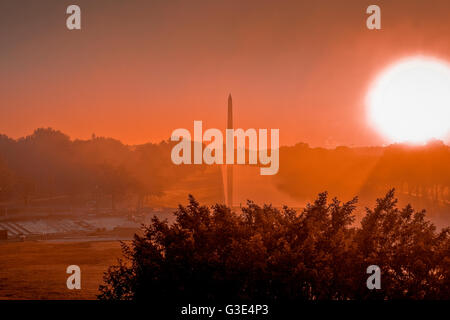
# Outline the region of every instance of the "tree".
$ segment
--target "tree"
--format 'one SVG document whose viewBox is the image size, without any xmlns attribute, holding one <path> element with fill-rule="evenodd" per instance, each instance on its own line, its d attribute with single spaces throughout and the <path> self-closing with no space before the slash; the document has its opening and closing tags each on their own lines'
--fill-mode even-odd
<svg viewBox="0 0 450 320">
<path fill-rule="evenodd" d="M 438 233 L 430 222 L 426 221 L 424 212 L 415 212 L 409 205 L 401 210 L 397 209 L 393 189 L 384 198 L 378 199 L 375 209 L 368 209 L 359 229 L 353 226 L 357 198 L 345 203 L 332 199 L 329 203 L 327 193 L 321 193 L 315 201 L 299 213 L 287 207 L 280 210 L 269 205 L 259 206 L 249 201 L 239 214 L 222 205 L 217 204 L 211 207 L 202 206 L 190 195 L 187 207 L 180 205 L 175 213 L 176 221 L 172 224 L 154 217 L 151 224 L 145 228 L 143 237 L 136 235 L 130 245 L 123 244 L 124 258 L 106 272 L 100 290 L 99 299 L 132 299 L 159 302 L 167 299 L 178 301 L 192 301 L 199 300 L 211 302 L 261 300 L 272 302 L 291 300 L 395 298 L 448 298 L 449 230 L 445 229 Z M 383 289 L 374 293 L 366 288 L 366 269 L 371 263 L 381 266 Z"/>
<path fill-rule="evenodd" d="M 0 202 L 5 201 L 10 199 L 13 192 L 13 174 L 4 161 L 0 157 Z"/>
<path fill-rule="evenodd" d="M 355 238 L 360 256 L 357 260 L 361 266 L 374 264 L 380 266 L 384 285 L 380 291 L 376 292 L 378 296 L 391 298 L 434 299 L 450 297 L 448 272 L 449 268 L 450 240 L 449 234 L 450 228 L 446 228 L 437 233 L 434 225 L 425 219 L 425 211 L 416 211 L 409 205 L 400 210 L 396 207 L 397 201 L 392 188 L 383 199 L 378 199 L 376 207 L 372 210 L 368 209 Z M 359 290 L 358 294 L 362 297 L 368 297 L 368 292 Z"/>
<path fill-rule="evenodd" d="M 116 209 L 116 204 L 119 197 L 123 196 L 132 189 L 136 181 L 131 177 L 123 166 L 114 167 L 114 166 L 103 164 L 98 171 L 100 172 L 99 179 L 99 186 L 103 192 L 111 197 L 111 208 L 114 212 Z"/>
</svg>

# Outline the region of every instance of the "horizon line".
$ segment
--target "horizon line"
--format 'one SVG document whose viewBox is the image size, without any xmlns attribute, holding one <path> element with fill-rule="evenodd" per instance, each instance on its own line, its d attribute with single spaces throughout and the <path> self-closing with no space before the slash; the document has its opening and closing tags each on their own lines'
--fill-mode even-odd
<svg viewBox="0 0 450 320">
<path fill-rule="evenodd" d="M 332 147 L 312 145 L 304 141 L 300 141 L 293 144 L 280 145 L 279 149 L 286 147 L 294 147 L 300 144 L 304 144 L 311 149 L 321 149 L 334 150 L 341 147 L 352 148 L 354 149 L 359 148 L 385 148 L 391 146 L 401 146 L 413 148 L 419 148 L 439 144 L 450 147 L 450 144 L 440 139 L 431 139 L 423 143 L 395 142 L 378 145 L 365 145 L 343 144 L 337 144 Z M 167 139 L 163 139 L 156 142 L 149 141 L 142 143 L 126 143 L 119 139 L 109 136 L 103 136 L 92 133 L 91 137 L 89 138 L 72 137 L 61 130 L 50 127 L 38 127 L 30 134 L 14 138 L 5 133 L 0 132 L 0 137 L 3 136 L 16 142 L 23 140 L 36 134 L 40 130 L 45 131 L 59 133 L 67 137 L 71 142 L 80 141 L 92 141 L 95 139 L 111 139 L 120 142 L 123 146 L 134 147 L 150 144 L 160 144 L 166 142 L 170 142 L 170 135 Z M 192 142 L 196 142 L 195 140 L 191 140 Z"/>
</svg>

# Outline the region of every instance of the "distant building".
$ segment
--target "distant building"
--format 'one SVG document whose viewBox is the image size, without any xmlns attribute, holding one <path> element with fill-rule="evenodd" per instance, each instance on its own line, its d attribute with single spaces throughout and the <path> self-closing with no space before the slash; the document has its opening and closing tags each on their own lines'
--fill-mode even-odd
<svg viewBox="0 0 450 320">
<path fill-rule="evenodd" d="M 6 240 L 8 239 L 8 235 L 7 230 L 0 230 L 0 240 Z"/>
</svg>

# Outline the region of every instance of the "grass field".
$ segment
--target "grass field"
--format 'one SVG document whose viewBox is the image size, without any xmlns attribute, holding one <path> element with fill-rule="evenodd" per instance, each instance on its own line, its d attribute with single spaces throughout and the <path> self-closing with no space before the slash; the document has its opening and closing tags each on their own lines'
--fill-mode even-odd
<svg viewBox="0 0 450 320">
<path fill-rule="evenodd" d="M 116 263 L 121 254 L 120 243 L 116 241 L 92 242 L 30 242 L 0 243 L 0 299 L 96 299 L 99 285 L 102 281 L 103 274 L 109 266 Z M 68 275 L 65 268 L 70 265 L 78 265 L 81 269 L 81 290 L 67 290 L 66 282 Z"/>
</svg>

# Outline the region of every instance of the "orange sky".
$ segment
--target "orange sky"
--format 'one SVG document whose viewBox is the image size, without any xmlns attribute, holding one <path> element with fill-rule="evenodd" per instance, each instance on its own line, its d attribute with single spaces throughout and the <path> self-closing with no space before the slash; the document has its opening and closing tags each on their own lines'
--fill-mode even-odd
<svg viewBox="0 0 450 320">
<path fill-rule="evenodd" d="M 381 68 L 400 58 L 418 53 L 435 56 L 450 61 L 450 0 L 418 1 L 407 0 L 371 1 L 356 0 L 336 1 L 221 1 L 156 1 L 90 0 L 64 1 L 60 0 L 26 1 L 4 0 L 0 5 L 0 132 L 15 138 L 29 134 L 36 128 L 49 126 L 62 131 L 74 138 L 89 138 L 92 133 L 101 136 L 110 136 L 131 144 L 167 139 L 175 128 L 183 127 L 192 130 L 194 120 L 203 120 L 204 127 L 225 128 L 227 97 L 231 91 L 234 101 L 235 126 L 245 128 L 279 128 L 281 145 L 308 142 L 312 146 L 369 145 L 385 143 L 367 124 L 363 99 L 368 86 Z M 65 8 L 74 2 L 82 8 L 82 31 L 67 31 Z M 367 5 L 379 4 L 382 11 L 382 31 L 369 31 L 365 25 Z"/>
</svg>

